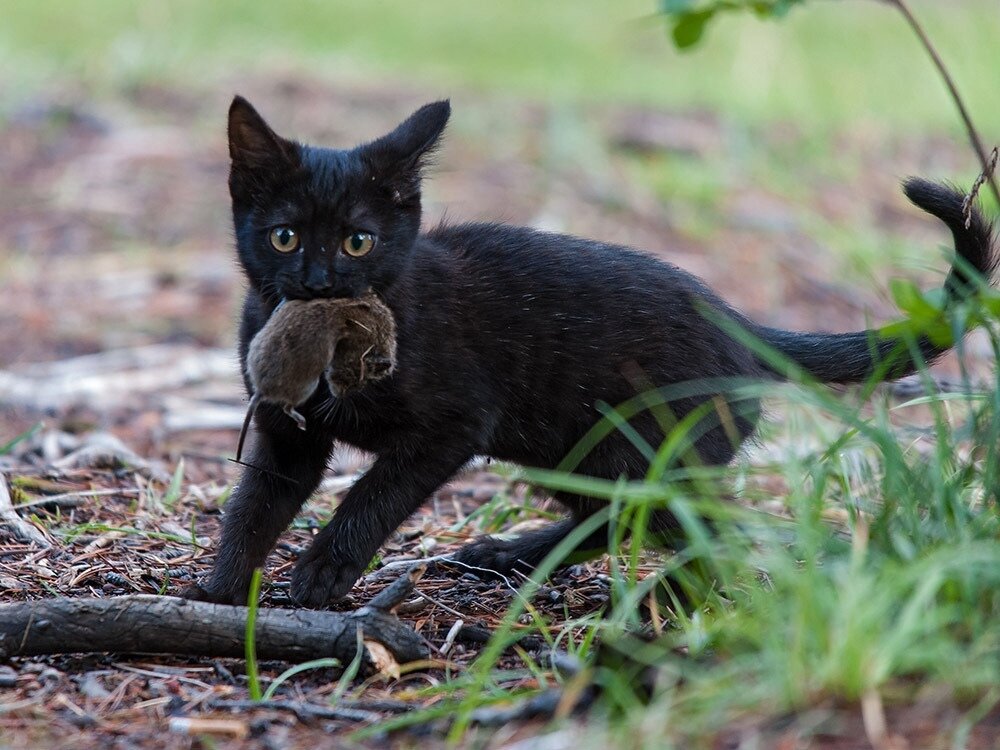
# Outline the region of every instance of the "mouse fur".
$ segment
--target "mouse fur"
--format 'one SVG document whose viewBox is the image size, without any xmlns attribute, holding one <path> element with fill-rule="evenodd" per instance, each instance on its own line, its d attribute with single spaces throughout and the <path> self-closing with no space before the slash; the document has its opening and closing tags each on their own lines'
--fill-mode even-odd
<svg viewBox="0 0 1000 750">
<path fill-rule="evenodd" d="M 302 431 L 306 429 L 306 418 L 295 408 L 309 399 L 324 377 L 334 396 L 389 375 L 395 366 L 396 343 L 394 319 L 390 309 L 371 293 L 356 299 L 337 299 L 289 300 L 280 305 L 249 345 L 246 362 L 252 393 L 238 441 L 236 460 L 240 460 L 248 428 L 259 404 L 267 402 L 280 406 Z"/>
</svg>

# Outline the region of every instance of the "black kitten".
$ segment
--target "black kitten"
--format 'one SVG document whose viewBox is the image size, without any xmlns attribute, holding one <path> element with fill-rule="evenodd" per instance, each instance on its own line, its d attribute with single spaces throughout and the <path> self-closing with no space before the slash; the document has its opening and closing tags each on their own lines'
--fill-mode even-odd
<svg viewBox="0 0 1000 750">
<path fill-rule="evenodd" d="M 596 403 L 618 404 L 634 396 L 641 383 L 658 386 L 720 378 L 763 379 L 780 377 L 717 325 L 720 315 L 753 334 L 824 382 L 865 381 L 890 355 L 896 358 L 886 375 L 897 378 L 914 370 L 907 348 L 868 331 L 843 334 L 796 333 L 754 325 L 685 271 L 625 247 L 498 224 L 445 225 L 421 235 L 420 174 L 450 115 L 447 101 L 426 105 L 386 136 L 351 150 L 331 150 L 302 145 L 277 136 L 245 99 L 235 98 L 229 113 L 230 185 L 239 258 L 249 282 L 240 329 L 240 356 L 282 298 L 357 297 L 370 288 L 394 311 L 398 334 L 397 368 L 391 377 L 334 400 L 323 383 L 303 407 L 309 429 L 304 433 L 278 409 L 263 404 L 256 414 L 257 436 L 247 468 L 225 509 L 223 530 L 212 578 L 189 595 L 221 602 L 245 603 L 250 578 L 321 479 L 335 439 L 376 454 L 372 468 L 351 488 L 333 518 L 299 560 L 292 578 L 291 597 L 303 605 L 320 606 L 346 595 L 387 536 L 473 456 L 484 455 L 529 466 L 555 467 L 599 417 Z M 604 504 L 562 492 L 555 497 L 571 512 L 566 520 L 508 541 L 481 538 L 458 553 L 466 563 L 503 572 L 537 564 L 573 527 Z M 911 201 L 948 224 L 965 265 L 989 277 L 995 263 L 990 227 L 976 212 L 965 229 L 960 193 L 914 179 L 905 186 Z M 706 401 L 730 405 L 731 417 L 706 423 L 695 447 L 704 464 L 725 465 L 755 428 L 758 408 L 717 393 L 673 400 L 671 410 L 679 419 Z M 580 462 L 578 472 L 602 478 L 642 478 L 648 462 L 621 433 L 613 433 Z M 656 419 L 644 413 L 631 423 L 651 446 L 664 438 Z M 961 298 L 972 286 L 962 269 L 953 268 L 945 285 L 952 299 Z M 654 529 L 667 535 L 677 524 L 667 511 L 656 513 Z M 942 353 L 931 342 L 918 342 L 927 361 Z M 593 535 L 581 549 L 606 546 L 605 532 Z"/>
</svg>

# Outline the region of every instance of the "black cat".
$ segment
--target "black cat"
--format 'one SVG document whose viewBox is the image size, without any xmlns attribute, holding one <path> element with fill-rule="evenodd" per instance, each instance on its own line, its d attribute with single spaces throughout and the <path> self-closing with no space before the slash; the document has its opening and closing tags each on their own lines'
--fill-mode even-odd
<svg viewBox="0 0 1000 750">
<path fill-rule="evenodd" d="M 377 455 L 370 470 L 350 489 L 333 518 L 298 561 L 292 580 L 291 596 L 302 605 L 321 606 L 346 595 L 383 542 L 430 495 L 476 454 L 536 467 L 555 467 L 600 416 L 595 403 L 618 404 L 636 395 L 637 380 L 656 386 L 718 378 L 781 378 L 717 325 L 722 315 L 799 364 L 821 382 L 865 381 L 891 356 L 896 359 L 885 375 L 898 378 L 916 368 L 906 347 L 868 331 L 842 334 L 796 333 L 759 326 L 737 313 L 690 273 L 628 248 L 501 224 L 443 225 L 421 234 L 421 173 L 449 118 L 449 102 L 426 104 L 388 135 L 348 151 L 300 145 L 277 136 L 245 99 L 236 97 L 229 112 L 230 186 L 239 259 L 249 283 L 240 326 L 240 356 L 282 298 L 357 297 L 370 288 L 394 311 L 398 332 L 398 363 L 393 376 L 332 401 L 324 383 L 302 408 L 309 427 L 304 433 L 279 409 L 263 404 L 256 414 L 257 434 L 247 462 L 264 470 L 247 469 L 225 508 L 222 536 L 211 579 L 188 595 L 220 602 L 245 603 L 251 576 L 320 481 L 336 439 Z M 913 179 L 904 186 L 910 200 L 948 225 L 964 265 L 952 269 L 945 285 L 951 300 L 959 299 L 973 287 L 967 267 L 989 278 L 996 262 L 990 225 L 976 212 L 966 229 L 959 192 Z M 482 568 L 508 572 L 514 565 L 535 566 L 574 526 L 603 505 L 583 496 L 556 494 L 571 513 L 566 520 L 507 541 L 484 537 L 460 550 L 459 559 Z M 732 418 L 709 424 L 694 446 L 704 464 L 724 465 L 756 427 L 757 407 L 732 404 Z M 581 473 L 602 478 L 643 477 L 648 462 L 620 432 L 601 442 L 576 468 Z M 644 413 L 631 423 L 651 446 L 664 439 L 657 421 Z M 714 396 L 697 395 L 670 403 L 678 419 Z M 662 510 L 654 518 L 654 529 L 667 534 L 677 524 Z M 926 339 L 918 344 L 928 362 L 942 352 Z M 606 547 L 605 532 L 593 535 L 582 548 Z"/>
</svg>

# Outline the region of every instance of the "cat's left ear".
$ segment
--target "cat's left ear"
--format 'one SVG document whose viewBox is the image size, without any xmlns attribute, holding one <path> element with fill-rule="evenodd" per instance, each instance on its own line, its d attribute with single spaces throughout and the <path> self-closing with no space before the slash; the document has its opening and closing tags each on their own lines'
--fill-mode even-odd
<svg viewBox="0 0 1000 750">
<path fill-rule="evenodd" d="M 295 144 L 277 135 L 248 101 L 237 95 L 230 106 L 228 122 L 229 149 L 231 158 L 230 191 L 234 200 L 239 201 L 251 200 L 256 192 L 272 183 L 275 177 L 295 168 L 297 161 L 297 152 Z"/>
<path fill-rule="evenodd" d="M 398 202 L 406 202 L 419 195 L 421 172 L 438 143 L 450 116 L 450 101 L 443 100 L 422 106 L 390 133 L 360 148 L 363 156 L 373 173 L 373 178 L 392 189 L 394 199 Z"/>
</svg>

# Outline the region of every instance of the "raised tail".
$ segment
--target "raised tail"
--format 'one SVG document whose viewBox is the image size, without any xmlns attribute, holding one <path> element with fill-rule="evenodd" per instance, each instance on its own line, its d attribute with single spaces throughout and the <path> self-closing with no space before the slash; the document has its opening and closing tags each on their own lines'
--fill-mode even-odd
<svg viewBox="0 0 1000 750">
<path fill-rule="evenodd" d="M 756 333 L 762 340 L 795 362 L 820 381 L 835 383 L 861 382 L 870 378 L 880 367 L 884 367 L 884 378 L 889 379 L 903 377 L 916 371 L 918 365 L 909 346 L 904 341 L 881 337 L 874 329 L 840 334 L 802 333 L 758 326 Z M 945 281 L 946 304 L 960 301 L 976 291 L 978 281 L 966 270 L 970 268 L 991 284 L 998 264 L 998 252 L 991 223 L 973 206 L 968 228 L 963 209 L 964 195 L 954 188 L 912 177 L 904 185 L 904 192 L 914 204 L 943 221 L 953 233 L 956 256 L 962 260 L 954 263 Z M 929 339 L 921 337 L 916 343 L 924 362 L 929 364 L 949 348 L 937 346 Z"/>
</svg>

